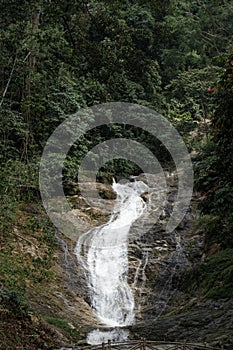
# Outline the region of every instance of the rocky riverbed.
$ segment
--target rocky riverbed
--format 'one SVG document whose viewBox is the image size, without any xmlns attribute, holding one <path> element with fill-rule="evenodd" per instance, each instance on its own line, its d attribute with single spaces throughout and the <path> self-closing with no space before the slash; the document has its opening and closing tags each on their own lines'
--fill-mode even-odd
<svg viewBox="0 0 233 350">
<path fill-rule="evenodd" d="M 227 349 L 232 349 L 233 341 L 233 313 L 232 315 L 233 305 L 232 301 L 223 300 L 219 301 L 205 300 L 192 300 L 182 305 L 174 305 L 174 314 L 163 314 L 160 318 L 156 319 L 145 320 L 131 327 L 131 330 L 134 335 L 138 337 L 142 336 L 152 340 L 181 341 L 188 340 L 186 341 L 207 344 L 218 347 L 224 346 Z"/>
</svg>

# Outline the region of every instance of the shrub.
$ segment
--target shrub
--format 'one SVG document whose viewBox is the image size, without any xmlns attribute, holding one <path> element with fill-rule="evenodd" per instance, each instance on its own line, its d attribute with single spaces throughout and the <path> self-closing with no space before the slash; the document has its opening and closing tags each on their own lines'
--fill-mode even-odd
<svg viewBox="0 0 233 350">
<path fill-rule="evenodd" d="M 26 316 L 28 313 L 28 307 L 25 302 L 25 300 L 23 296 L 20 291 L 14 289 L 3 287 L 0 290 L 0 305 L 8 312 L 15 315 L 16 316 Z"/>
</svg>

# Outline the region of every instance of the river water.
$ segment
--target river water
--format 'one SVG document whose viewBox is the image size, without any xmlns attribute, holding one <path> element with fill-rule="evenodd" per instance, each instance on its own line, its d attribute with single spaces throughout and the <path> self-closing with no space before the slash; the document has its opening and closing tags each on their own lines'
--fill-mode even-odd
<svg viewBox="0 0 233 350">
<path fill-rule="evenodd" d="M 105 326 L 116 328 L 108 332 L 103 332 L 96 330 L 89 334 L 87 338 L 88 343 L 93 344 L 100 343 L 109 339 L 120 340 L 126 340 L 128 335 L 127 331 L 120 328 L 134 323 L 135 317 L 134 306 L 135 306 L 133 293 L 128 283 L 128 235 L 131 225 L 143 214 L 146 209 L 146 204 L 141 197 L 141 194 L 147 192 L 148 188 L 144 182 L 139 181 L 122 184 L 113 182 L 113 188 L 117 195 L 116 203 L 108 223 L 90 230 L 79 238 L 75 250 L 78 261 L 82 264 L 86 272 L 87 285 L 93 310 L 98 320 Z"/>
</svg>

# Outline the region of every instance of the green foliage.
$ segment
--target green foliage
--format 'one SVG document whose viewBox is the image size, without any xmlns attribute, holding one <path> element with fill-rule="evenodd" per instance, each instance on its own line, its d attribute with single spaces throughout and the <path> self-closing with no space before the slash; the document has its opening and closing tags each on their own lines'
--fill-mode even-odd
<svg viewBox="0 0 233 350">
<path fill-rule="evenodd" d="M 197 126 L 197 115 L 193 118 L 192 115 L 193 108 L 187 108 L 185 104 L 181 102 L 177 99 L 171 99 L 169 103 L 167 103 L 167 111 L 165 115 L 166 115 L 168 120 L 172 123 L 177 130 L 183 137 L 187 144 L 189 142 L 189 138 L 190 132 L 194 130 Z"/>
<path fill-rule="evenodd" d="M 1 199 L 0 214 L 1 218 L 0 223 L 0 229 L 1 243 L 4 248 L 0 252 L 0 260 L 1 272 L 0 285 L 6 288 L 19 290 L 25 292 L 27 279 L 36 284 L 52 277 L 50 269 L 51 267 L 52 256 L 57 246 L 54 236 L 54 229 L 47 216 L 38 203 L 38 199 L 33 192 L 37 185 L 37 164 L 32 163 L 26 164 L 19 161 L 8 160 L 1 169 L 1 184 L 0 189 Z M 39 242 L 42 255 L 39 255 L 38 248 L 35 243 L 35 239 Z M 24 201 L 28 201 L 26 205 Z"/>
<path fill-rule="evenodd" d="M 196 102 L 195 103 L 200 106 L 203 118 L 210 116 L 213 109 L 213 94 L 208 92 L 208 88 L 215 86 L 223 73 L 223 69 L 219 67 L 215 66 L 209 66 L 202 69 L 190 69 L 187 71 L 181 73 L 174 79 L 171 82 L 167 87 L 167 89 L 171 90 L 173 96 L 183 102 L 185 107 L 189 109 L 193 110 L 193 118 L 198 120 L 198 115 L 196 115 L 194 107 L 192 107 L 192 103 Z"/>
<path fill-rule="evenodd" d="M 9 288 L 1 288 L 0 291 L 0 304 L 3 309 L 9 313 L 17 317 L 23 317 L 27 315 L 29 310 L 24 298 L 22 294 L 17 290 Z"/>
<path fill-rule="evenodd" d="M 233 296 L 233 249 L 227 249 L 214 254 L 207 258 L 199 265 L 194 269 L 188 273 L 184 279 L 183 284 L 183 289 L 192 293 L 196 293 L 197 291 L 206 297 L 215 299 L 232 298 Z"/>
<path fill-rule="evenodd" d="M 80 337 L 80 333 L 78 329 L 65 320 L 55 317 L 47 316 L 45 319 L 47 322 L 59 328 L 64 331 L 71 337 L 73 341 L 78 341 Z"/>
<path fill-rule="evenodd" d="M 203 215 L 198 219 L 196 224 L 197 228 L 205 233 L 205 251 L 211 250 L 211 249 L 214 244 L 220 244 L 223 249 L 229 248 L 233 248 L 233 219 L 232 215 L 230 216 L 222 217 L 221 209 L 219 209 L 220 215 L 207 214 Z"/>
<path fill-rule="evenodd" d="M 224 5 L 194 2 L 173 1 L 135 2 L 128 1 L 124 3 L 104 1 L 100 2 L 93 1 L 87 4 L 81 1 L 59 3 L 38 1 L 31 3 L 15 0 L 2 6 L 2 11 L 4 28 L 1 40 L 1 46 L 3 54 L 3 65 L 0 73 L 3 83 L 1 90 L 4 95 L 2 100 L 3 114 L 2 122 L 3 140 L 0 144 L 2 158 L 17 157 L 29 161 L 40 154 L 47 139 L 57 125 L 68 116 L 83 107 L 110 101 L 123 101 L 139 103 L 152 107 L 161 112 L 165 112 L 183 134 L 187 135 L 195 125 L 191 119 L 198 120 L 212 111 L 211 96 L 206 93 L 206 86 L 214 81 L 219 68 L 211 63 L 213 51 L 206 48 L 217 47 L 219 51 L 225 51 L 224 38 L 231 38 L 229 22 L 232 8 L 227 0 Z M 78 165 L 83 154 L 82 150 L 77 156 L 68 157 L 67 166 L 71 169 Z M 213 24 L 211 15 L 219 12 L 219 20 Z M 168 86 L 166 92 L 167 102 L 161 89 L 164 85 Z M 89 139 L 83 146 L 83 150 L 89 147 Z M 205 36 L 209 36 L 209 40 L 206 44 Z M 11 20 L 12 15 L 15 19 L 13 24 Z M 218 32 L 213 34 L 213 28 Z M 211 65 L 205 68 L 206 63 Z"/>
<path fill-rule="evenodd" d="M 215 89 L 211 91 L 212 97 L 206 100 L 208 114 L 211 118 L 211 127 L 204 142 L 198 150 L 198 152 L 194 159 L 195 169 L 195 189 L 201 192 L 202 200 L 200 204 L 201 215 L 198 221 L 198 226 L 205 235 L 205 254 L 212 254 L 187 274 L 183 282 L 183 288 L 190 293 L 197 293 L 208 298 L 232 298 L 233 262 L 232 257 L 233 249 L 233 197 L 232 164 L 233 148 L 232 143 L 233 137 L 231 120 L 233 107 L 232 101 L 232 55 L 231 55 L 224 73 L 221 80 L 217 85 L 215 82 Z M 185 99 L 189 94 L 188 89 L 185 91 Z M 186 82 L 186 86 L 192 86 L 192 84 Z M 191 80 L 196 81 L 194 75 Z M 201 77 L 201 84 L 205 83 Z"/>
<path fill-rule="evenodd" d="M 206 234 L 205 242 L 207 252 L 213 243 L 220 243 L 221 248 L 232 247 L 233 217 L 233 202 L 232 157 L 233 153 L 232 90 L 232 56 L 223 76 L 223 60 L 232 44 L 232 4 L 230 0 L 219 1 L 163 0 L 149 1 L 81 1 L 12 1 L 0 1 L 0 10 L 2 19 L 0 45 L 2 63 L 0 69 L 1 91 L 0 150 L 1 179 L 0 188 L 0 233 L 5 249 L 0 251 L 1 273 L 1 284 L 8 290 L 27 290 L 27 278 L 36 287 L 50 278 L 53 253 L 56 248 L 53 230 L 39 208 L 32 216 L 23 208 L 26 202 L 30 210 L 38 201 L 38 169 L 40 157 L 47 139 L 58 125 L 69 116 L 83 108 L 104 102 L 121 101 L 137 103 L 147 106 L 165 115 L 183 136 L 190 149 L 195 148 L 198 154 L 195 158 L 196 189 L 201 192 L 203 200 L 201 205 L 202 217 L 200 222 Z M 93 168 L 100 160 L 91 150 L 95 145 L 112 138 L 130 138 L 149 148 L 161 163 L 171 162 L 171 157 L 159 141 L 143 130 L 125 125 L 109 124 L 87 133 L 73 145 L 65 161 L 63 181 L 68 184 L 72 181 L 77 181 L 77 173 L 82 160 L 89 151 L 92 156 Z M 232 271 L 228 265 L 229 257 L 219 256 L 219 260 L 212 258 L 206 261 L 212 272 L 207 279 L 208 283 L 203 287 L 207 296 L 229 295 L 229 277 Z M 118 159 L 109 162 L 99 169 L 98 178 L 103 181 L 112 181 L 112 177 L 121 178 L 142 171 L 130 161 Z M 194 132 L 203 128 L 206 139 L 204 147 L 200 150 L 195 139 L 190 141 L 190 133 Z M 23 232 L 23 237 L 16 240 L 27 252 L 23 261 L 13 237 L 17 237 L 18 231 Z M 50 320 L 62 328 L 69 332 L 69 328 L 64 321 Z M 43 252 L 42 256 L 32 254 L 35 249 L 33 238 Z M 83 113 L 78 127 L 91 121 Z M 203 278 L 208 274 L 205 265 L 201 265 L 204 272 L 198 272 Z M 219 263 L 219 277 L 214 274 L 214 265 Z M 75 133 L 68 126 L 67 133 Z M 215 286 L 214 277 L 220 283 Z M 17 296 L 12 296 L 16 304 Z M 145 116 L 140 115 L 141 123 Z M 221 74 L 223 79 L 218 85 Z M 59 152 L 59 144 L 55 151 Z"/>
<path fill-rule="evenodd" d="M 208 65 L 212 62 L 218 61 L 219 55 L 223 54 L 227 51 L 231 50 L 233 33 L 231 24 L 233 15 L 233 11 L 232 4 L 230 0 L 218 2 L 219 1 L 211 1 L 206 0 L 201 2 L 188 0 L 190 1 L 173 1 L 173 10 L 167 14 L 164 20 L 164 24 L 166 36 L 164 39 L 166 44 L 162 49 L 161 60 L 163 67 L 163 78 L 166 83 L 174 78 L 181 72 L 187 71 L 190 68 L 199 69 Z M 217 15 L 218 20 L 215 20 Z"/>
<path fill-rule="evenodd" d="M 123 178 L 128 178 L 131 174 L 139 175 L 142 171 L 139 167 L 132 162 L 128 160 L 122 159 L 114 159 L 114 160 L 107 162 L 104 167 L 100 168 L 100 169 L 97 175 L 97 179 L 107 180 L 108 182 L 112 183 L 112 179 L 114 178 L 118 181 Z"/>
<path fill-rule="evenodd" d="M 202 191 L 203 197 L 201 208 L 203 214 L 212 215 L 217 229 L 220 231 L 216 238 L 214 227 L 212 234 L 210 229 L 212 226 L 211 221 L 206 227 L 208 240 L 212 240 L 215 236 L 215 240 L 221 243 L 222 247 L 232 246 L 232 230 L 233 194 L 232 167 L 233 145 L 233 130 L 231 122 L 233 103 L 232 94 L 233 78 L 232 69 L 232 54 L 229 59 L 227 67 L 222 79 L 218 86 L 216 105 L 216 110 L 212 119 L 212 130 L 210 139 L 197 157 L 196 188 Z"/>
<path fill-rule="evenodd" d="M 19 199 L 19 190 L 17 187 L 16 174 L 18 173 L 14 171 L 15 169 L 13 164 L 9 161 L 10 162 L 3 163 L 0 172 L 1 177 L 0 190 L 0 229 L 0 233 L 1 239 L 4 235 L 6 237 L 12 231 L 14 223 L 16 219 L 19 207 L 18 201 Z"/>
</svg>

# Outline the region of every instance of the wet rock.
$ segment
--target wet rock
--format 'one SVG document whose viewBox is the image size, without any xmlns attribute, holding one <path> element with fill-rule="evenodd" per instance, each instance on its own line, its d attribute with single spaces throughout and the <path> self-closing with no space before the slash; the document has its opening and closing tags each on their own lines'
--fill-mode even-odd
<svg viewBox="0 0 233 350">
<path fill-rule="evenodd" d="M 90 182 L 86 182 L 78 183 L 70 182 L 63 185 L 65 195 L 69 196 L 80 195 L 84 195 L 84 199 L 86 197 L 94 198 L 98 193 L 101 198 L 106 199 L 112 199 L 110 200 L 116 199 L 116 194 L 113 189 L 111 185 L 106 183 Z"/>
<path fill-rule="evenodd" d="M 141 197 L 145 202 L 147 202 L 149 198 L 149 194 L 146 192 L 142 194 Z"/>
<path fill-rule="evenodd" d="M 187 340 L 195 342 L 204 342 L 218 346 L 223 342 L 227 348 L 232 340 L 232 304 L 227 301 L 220 302 L 206 301 L 201 302 L 196 298 L 190 300 L 189 296 L 182 293 L 179 289 L 182 275 L 192 264 L 194 259 L 200 259 L 203 247 L 202 243 L 203 239 L 202 232 L 193 232 L 192 225 L 194 217 L 193 213 L 197 204 L 197 197 L 192 201 L 190 209 L 186 214 L 183 220 L 174 232 L 168 233 L 165 228 L 173 210 L 173 205 L 177 195 L 177 177 L 167 173 L 168 192 L 164 205 L 157 204 L 158 193 L 153 197 L 151 192 L 145 193 L 141 196 L 148 203 L 152 201 L 151 208 L 155 211 L 142 217 L 134 223 L 129 232 L 128 243 L 129 274 L 128 281 L 132 287 L 135 297 L 137 324 L 131 327 L 132 334 L 136 337 L 145 337 L 152 340 L 182 341 Z M 90 203 L 86 203 L 80 194 L 76 194 L 72 200 L 76 216 L 79 218 L 76 230 L 80 234 L 88 231 L 89 227 L 97 226 L 107 221 L 114 204 L 115 194 L 108 185 L 98 185 L 86 182 L 84 186 Z M 66 237 L 61 237 L 66 243 L 67 249 L 63 256 L 63 267 L 66 283 L 73 292 L 77 301 L 76 307 L 79 311 L 75 310 L 84 325 L 98 325 L 98 321 L 94 317 L 90 305 L 89 295 L 86 286 L 85 272 L 78 262 L 74 253 L 75 239 L 70 239 Z M 147 181 L 145 173 L 133 180 Z M 92 200 L 97 188 L 101 198 Z M 156 221 L 153 214 L 157 210 L 163 216 L 157 215 Z M 150 181 L 156 181 L 157 177 L 151 174 Z M 163 190 L 157 189 L 160 195 Z"/>
<path fill-rule="evenodd" d="M 219 308 L 216 310 L 212 301 L 208 301 L 209 308 L 206 307 L 206 303 L 201 303 L 192 310 L 188 312 L 182 312 L 177 315 L 164 317 L 156 320 L 150 320 L 150 322 L 139 323 L 131 327 L 130 330 L 139 337 L 142 336 L 152 340 L 159 340 L 163 339 L 167 341 L 184 341 L 205 343 L 214 346 L 224 345 L 227 349 L 233 344 L 233 315 L 232 313 L 233 301 L 223 301 L 224 309 Z"/>
</svg>

